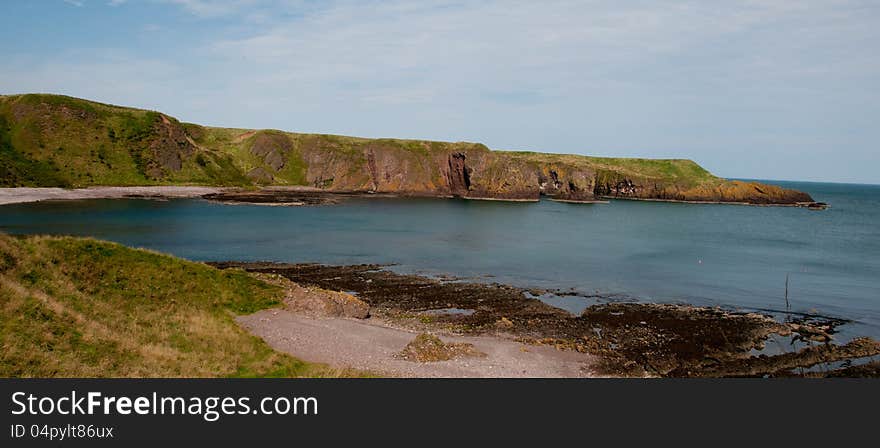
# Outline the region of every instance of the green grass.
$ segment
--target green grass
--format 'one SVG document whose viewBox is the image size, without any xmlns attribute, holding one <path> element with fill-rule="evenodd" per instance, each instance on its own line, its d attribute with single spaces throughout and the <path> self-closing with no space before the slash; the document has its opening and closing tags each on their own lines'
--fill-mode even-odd
<svg viewBox="0 0 880 448">
<path fill-rule="evenodd" d="M 55 106 L 64 106 L 73 109 L 79 109 L 100 114 L 110 114 L 120 112 L 143 113 L 147 111 L 134 108 L 114 105 L 62 95 L 54 94 L 26 94 L 22 95 L 6 95 L 5 98 L 18 98 L 25 102 L 32 104 L 47 104 Z"/>
<path fill-rule="evenodd" d="M 512 158 L 537 163 L 559 163 L 581 168 L 589 168 L 596 172 L 600 179 L 604 176 L 614 176 L 652 180 L 673 183 L 679 185 L 694 186 L 721 180 L 693 161 L 685 159 L 654 159 L 632 158 L 616 158 L 563 154 L 555 154 L 521 151 L 497 151 L 498 154 L 506 155 Z"/>
<path fill-rule="evenodd" d="M 238 270 L 218 270 L 208 266 L 149 251 L 128 248 L 114 243 L 70 237 L 38 237 L 17 238 L 0 234 L 0 377 L 123 377 L 336 376 L 357 374 L 303 362 L 274 351 L 260 339 L 248 334 L 235 323 L 234 317 L 278 305 L 281 295 L 279 289 Z"/>
<path fill-rule="evenodd" d="M 60 175 L 57 165 L 51 160 L 34 160 L 23 153 L 15 150 L 12 143 L 11 134 L 12 130 L 6 118 L 0 114 L 0 187 L 37 186 L 65 187 L 70 185 L 66 179 Z"/>
<path fill-rule="evenodd" d="M 16 184 L 26 186 L 142 185 L 157 183 L 143 176 L 145 140 L 149 132 L 150 125 L 158 118 L 158 113 L 117 107 L 54 95 L 24 95 L 4 98 L 0 103 L 0 122 L 6 122 L 5 138 L 8 148 L 30 162 L 30 168 L 24 171 L 30 176 L 17 176 Z M 6 186 L 13 182 L 3 181 Z"/>
<path fill-rule="evenodd" d="M 180 171 L 167 170 L 159 177 L 150 175 L 149 167 L 156 166 L 159 160 L 154 147 L 163 138 L 166 131 L 161 125 L 163 115 L 157 112 L 120 107 L 55 95 L 29 94 L 0 97 L 0 172 L 8 175 L 0 176 L 0 186 L 53 186 L 80 187 L 94 185 L 224 185 L 237 186 L 250 184 L 230 154 L 207 147 L 198 148 L 192 155 L 184 159 Z M 169 127 L 186 130 L 187 126 L 170 117 L 164 116 L 170 122 Z M 174 147 L 174 142 L 163 145 Z"/>
<path fill-rule="evenodd" d="M 688 188 L 723 182 L 692 161 L 591 157 L 587 156 L 525 152 L 492 151 L 480 144 L 383 138 L 373 139 L 335 135 L 295 133 L 272 130 L 255 131 L 244 129 L 205 127 L 179 121 L 156 112 L 110 105 L 57 95 L 27 94 L 0 97 L 0 186 L 54 186 L 77 187 L 95 185 L 180 185 L 255 186 L 246 174 L 258 167 L 272 175 L 274 185 L 308 185 L 319 180 L 333 178 L 326 186 L 353 189 L 372 187 L 367 155 L 371 150 L 386 163 L 392 159 L 396 168 L 407 173 L 407 180 L 392 180 L 392 188 L 432 188 L 442 183 L 442 159 L 450 152 L 465 152 L 471 155 L 491 154 L 492 166 L 485 167 L 494 182 L 504 183 L 511 166 L 546 166 L 555 163 L 561 170 L 588 169 L 596 173 L 597 180 L 624 178 Z M 293 149 L 288 152 L 283 168 L 276 172 L 251 151 L 255 137 L 266 134 L 283 135 L 291 141 Z M 173 151 L 175 145 L 162 140 L 169 129 L 180 131 L 194 142 L 198 149 L 182 152 L 182 167 L 178 170 L 164 169 L 157 172 L 156 167 L 162 159 L 157 153 L 156 146 Z M 310 166 L 308 161 L 319 161 L 320 165 Z"/>
</svg>

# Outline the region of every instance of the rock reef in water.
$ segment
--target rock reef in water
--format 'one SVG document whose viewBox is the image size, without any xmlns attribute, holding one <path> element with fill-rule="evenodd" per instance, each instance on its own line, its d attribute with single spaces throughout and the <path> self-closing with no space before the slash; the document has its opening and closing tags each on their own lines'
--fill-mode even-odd
<svg viewBox="0 0 880 448">
<path fill-rule="evenodd" d="M 162 113 L 102 104 L 64 96 L 28 94 L 0 97 L 0 186 L 58 186 L 62 187 L 128 185 L 303 186 L 334 192 L 364 192 L 477 199 L 536 201 L 542 196 L 569 202 L 591 202 L 605 198 L 806 206 L 815 203 L 808 194 L 771 185 L 717 178 L 691 160 L 608 158 L 526 152 L 493 151 L 479 143 L 359 138 L 342 136 L 208 127 L 183 123 Z"/>
</svg>

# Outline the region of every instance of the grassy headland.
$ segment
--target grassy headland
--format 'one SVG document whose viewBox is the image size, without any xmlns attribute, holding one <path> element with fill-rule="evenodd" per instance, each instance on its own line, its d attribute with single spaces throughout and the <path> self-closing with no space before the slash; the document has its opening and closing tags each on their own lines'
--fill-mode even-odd
<svg viewBox="0 0 880 448">
<path fill-rule="evenodd" d="M 260 186 L 306 186 L 335 191 L 363 191 L 434 196 L 456 196 L 486 199 L 537 199 L 541 194 L 566 200 L 592 200 L 598 197 L 773 204 L 793 204 L 813 200 L 805 193 L 754 183 L 730 181 L 716 177 L 692 161 L 594 157 L 526 152 L 493 151 L 479 143 L 364 138 L 278 131 L 207 127 L 183 122 L 162 113 L 109 105 L 58 95 L 28 94 L 0 96 L 0 187 L 65 187 L 153 185 Z"/>
<path fill-rule="evenodd" d="M 260 339 L 245 332 L 234 321 L 235 314 L 246 314 L 278 305 L 282 294 L 279 288 L 256 279 L 243 271 L 221 270 L 158 253 L 91 239 L 40 236 L 21 238 L 0 235 L 0 377 L 124 377 L 335 376 L 356 374 L 298 360 L 274 351 Z"/>
</svg>

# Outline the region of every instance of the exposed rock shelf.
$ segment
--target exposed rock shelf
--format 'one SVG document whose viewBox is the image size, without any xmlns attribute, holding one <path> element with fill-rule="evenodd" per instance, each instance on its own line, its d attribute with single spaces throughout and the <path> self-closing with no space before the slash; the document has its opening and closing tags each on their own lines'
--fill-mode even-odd
<svg viewBox="0 0 880 448">
<path fill-rule="evenodd" d="M 358 299 L 369 305 L 371 312 L 413 331 L 443 331 L 469 336 L 507 337 L 529 345 L 547 346 L 600 358 L 592 367 L 600 374 L 618 376 L 798 376 L 877 375 L 879 365 L 858 362 L 880 354 L 880 343 L 870 338 L 858 338 L 839 345 L 833 340 L 836 327 L 847 322 L 815 316 L 781 322 L 765 314 L 671 304 L 621 303 L 606 299 L 576 315 L 533 298 L 536 294 L 508 285 L 442 280 L 390 272 L 377 265 L 335 266 L 300 264 L 221 262 L 211 264 L 220 268 L 240 268 L 261 275 L 281 276 L 304 287 L 327 289 L 356 294 Z M 768 355 L 761 352 L 769 337 L 774 336 L 791 338 L 792 348 L 788 352 Z M 850 371 L 850 365 L 859 367 L 859 372 Z M 804 370 L 819 365 L 819 370 Z"/>
</svg>

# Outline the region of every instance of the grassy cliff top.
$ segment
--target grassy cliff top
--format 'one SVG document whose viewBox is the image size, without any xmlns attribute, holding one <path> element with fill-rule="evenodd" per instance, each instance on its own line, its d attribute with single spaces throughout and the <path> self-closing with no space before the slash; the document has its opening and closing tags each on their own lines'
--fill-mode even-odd
<svg viewBox="0 0 880 448">
<path fill-rule="evenodd" d="M 337 376 L 351 373 L 300 361 L 272 350 L 260 339 L 245 332 L 233 319 L 236 314 L 250 313 L 279 304 L 281 290 L 258 280 L 243 271 L 218 269 L 158 253 L 90 239 L 66 237 L 36 237 L 18 238 L 0 234 L 0 359 L 0 377 L 190 377 L 267 376 Z"/>
<path fill-rule="evenodd" d="M 713 175 L 695 162 L 687 159 L 661 159 L 601 157 L 567 154 L 559 154 L 524 151 L 495 151 L 517 159 L 545 163 L 549 162 L 566 164 L 599 170 L 615 171 L 628 176 L 684 181 L 696 184 L 720 180 Z"/>
<path fill-rule="evenodd" d="M 32 93 L 26 94 L 0 95 L 0 100 L 5 101 L 19 101 L 32 104 L 46 104 L 58 106 L 66 106 L 75 109 L 99 112 L 105 114 L 110 114 L 122 112 L 149 113 L 154 111 L 110 104 L 63 95 L 55 94 Z"/>
<path fill-rule="evenodd" d="M 100 103 L 61 95 L 37 94 L 0 96 L 0 171 L 6 165 L 23 180 L 20 184 L 39 184 L 41 179 L 47 179 L 47 184 L 63 186 L 98 185 L 179 184 L 239 185 L 246 182 L 242 174 L 260 164 L 248 152 L 254 134 L 282 134 L 304 146 L 319 140 L 321 147 L 329 147 L 343 155 L 348 152 L 361 154 L 364 148 L 372 144 L 404 151 L 416 157 L 425 157 L 452 151 L 490 151 L 484 145 L 476 143 L 384 138 L 373 139 L 338 135 L 298 133 L 275 130 L 258 130 L 201 126 L 185 123 L 157 112 Z M 512 151 L 491 151 L 496 155 L 537 163 L 558 163 L 601 171 L 611 171 L 631 177 L 658 180 L 687 185 L 699 185 L 720 180 L 691 160 L 593 157 L 578 155 Z M 157 179 L 144 174 L 144 165 L 149 165 L 148 157 L 137 151 L 132 150 L 160 117 L 179 124 L 202 150 L 201 165 L 186 165 L 178 175 Z M 10 111 L 12 104 L 31 106 L 31 114 L 18 122 Z M 131 153 L 129 160 L 118 154 L 121 150 Z M 290 182 L 297 182 L 302 173 L 290 176 Z M 109 131 L 97 127 L 113 130 L 110 138 L 106 137 Z M 27 181 L 33 172 L 37 180 Z M 74 110 L 85 119 L 69 112 Z M 40 128 L 43 135 L 33 134 Z M 125 167 L 136 165 L 137 169 Z"/>
</svg>

